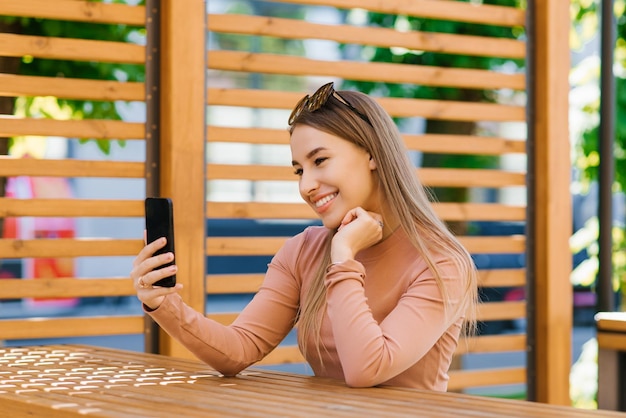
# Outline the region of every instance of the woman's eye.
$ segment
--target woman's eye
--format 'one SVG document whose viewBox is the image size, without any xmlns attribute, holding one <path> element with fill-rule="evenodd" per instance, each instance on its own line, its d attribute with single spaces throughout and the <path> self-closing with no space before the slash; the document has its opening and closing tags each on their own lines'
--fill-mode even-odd
<svg viewBox="0 0 626 418">
<path fill-rule="evenodd" d="M 300 168 L 296 169 L 295 168 L 294 174 L 298 176 L 301 176 L 303 172 L 304 171 Z"/>
<path fill-rule="evenodd" d="M 317 166 L 319 165 L 326 160 L 328 159 L 325 157 L 319 157 L 321 158 L 316 158 L 314 161 L 315 165 Z"/>
</svg>

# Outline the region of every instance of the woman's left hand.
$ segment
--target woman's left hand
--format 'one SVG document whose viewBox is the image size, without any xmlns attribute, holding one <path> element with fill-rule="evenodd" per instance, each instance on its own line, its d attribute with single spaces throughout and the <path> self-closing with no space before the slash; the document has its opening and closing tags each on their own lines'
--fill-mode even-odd
<svg viewBox="0 0 626 418">
<path fill-rule="evenodd" d="M 342 220 L 337 232 L 332 240 L 331 251 L 331 259 L 332 263 L 341 262 L 349 259 L 353 259 L 358 252 L 375 244 L 381 241 L 383 237 L 383 224 L 381 215 L 373 212 L 369 212 L 360 207 L 356 207 L 348 212 Z"/>
</svg>

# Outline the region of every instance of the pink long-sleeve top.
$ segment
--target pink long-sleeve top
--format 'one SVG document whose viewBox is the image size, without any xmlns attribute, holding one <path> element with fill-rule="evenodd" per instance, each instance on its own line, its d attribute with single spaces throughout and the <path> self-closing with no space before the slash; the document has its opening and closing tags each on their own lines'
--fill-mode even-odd
<svg viewBox="0 0 626 418">
<path fill-rule="evenodd" d="M 321 328 L 321 360 L 312 341 L 307 344 L 307 351 L 304 355 L 316 375 L 341 379 L 351 386 L 358 387 L 388 385 L 445 391 L 448 383 L 448 370 L 457 344 L 463 318 L 459 316 L 451 317 L 461 299 L 466 278 L 460 277 L 452 262 L 442 257 L 435 260 L 443 279 L 450 301 L 447 309 L 433 274 L 403 231 L 399 229 L 383 241 L 358 253 L 355 259 L 332 265 L 326 275 L 327 305 Z M 231 325 L 225 326 L 207 318 L 185 304 L 178 294 L 169 295 L 156 310 L 148 312 L 165 331 L 179 341 L 197 357 L 225 375 L 233 375 L 261 359 L 277 346 L 293 327 L 299 305 L 318 268 L 323 252 L 323 247 L 328 230 L 323 227 L 311 227 L 288 240 L 270 262 L 264 282 L 254 298 Z"/>
</svg>

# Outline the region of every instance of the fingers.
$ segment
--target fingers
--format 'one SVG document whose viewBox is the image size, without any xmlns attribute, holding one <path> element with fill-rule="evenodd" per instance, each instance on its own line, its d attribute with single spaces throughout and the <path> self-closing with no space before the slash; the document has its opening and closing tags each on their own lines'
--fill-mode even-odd
<svg viewBox="0 0 626 418">
<path fill-rule="evenodd" d="M 137 292 L 137 298 L 145 305 L 152 309 L 156 309 L 168 294 L 174 293 L 183 288 L 182 284 L 178 283 L 173 287 L 167 287 L 153 286 L 157 281 L 177 273 L 177 266 L 173 265 L 160 268 L 163 265 L 173 261 L 174 255 L 170 252 L 164 254 L 154 255 L 155 252 L 165 246 L 166 242 L 166 238 L 160 238 L 144 246 L 133 262 L 133 268 L 130 274 L 134 287 Z M 144 242 L 146 238 L 144 230 Z"/>
<path fill-rule="evenodd" d="M 154 284 L 160 280 L 171 276 L 177 273 L 177 265 L 172 265 L 163 268 L 150 271 L 142 275 L 139 275 L 138 279 L 135 282 L 135 286 L 137 290 L 144 289 L 154 286 Z"/>
<path fill-rule="evenodd" d="M 152 286 L 152 284 L 164 277 L 168 277 L 176 273 L 177 267 L 174 265 L 163 268 L 158 268 L 161 266 L 174 260 L 174 255 L 170 252 L 154 256 L 153 253 L 163 247 L 166 243 L 166 238 L 161 238 L 143 247 L 133 262 L 133 268 L 130 275 L 137 290 Z"/>
<path fill-rule="evenodd" d="M 369 220 L 372 222 L 376 222 L 381 229 L 385 228 L 382 218 L 382 216 L 377 213 L 373 212 L 369 212 L 360 207 L 356 207 L 348 212 L 346 214 L 342 220 L 338 230 L 355 221 L 356 220 Z"/>
<path fill-rule="evenodd" d="M 133 267 L 135 268 L 148 258 L 157 250 L 162 247 L 155 247 L 159 244 L 160 240 L 157 240 L 149 245 L 145 245 L 137 255 L 133 261 Z M 165 243 L 162 244 L 165 245 Z"/>
</svg>

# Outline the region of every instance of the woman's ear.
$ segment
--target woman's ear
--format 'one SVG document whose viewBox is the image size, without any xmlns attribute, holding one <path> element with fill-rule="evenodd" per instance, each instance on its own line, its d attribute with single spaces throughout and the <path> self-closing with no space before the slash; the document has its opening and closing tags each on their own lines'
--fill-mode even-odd
<svg viewBox="0 0 626 418">
<path fill-rule="evenodd" d="M 369 167 L 372 171 L 377 169 L 377 166 L 375 161 L 371 155 L 370 154 L 369 163 Z"/>
</svg>

